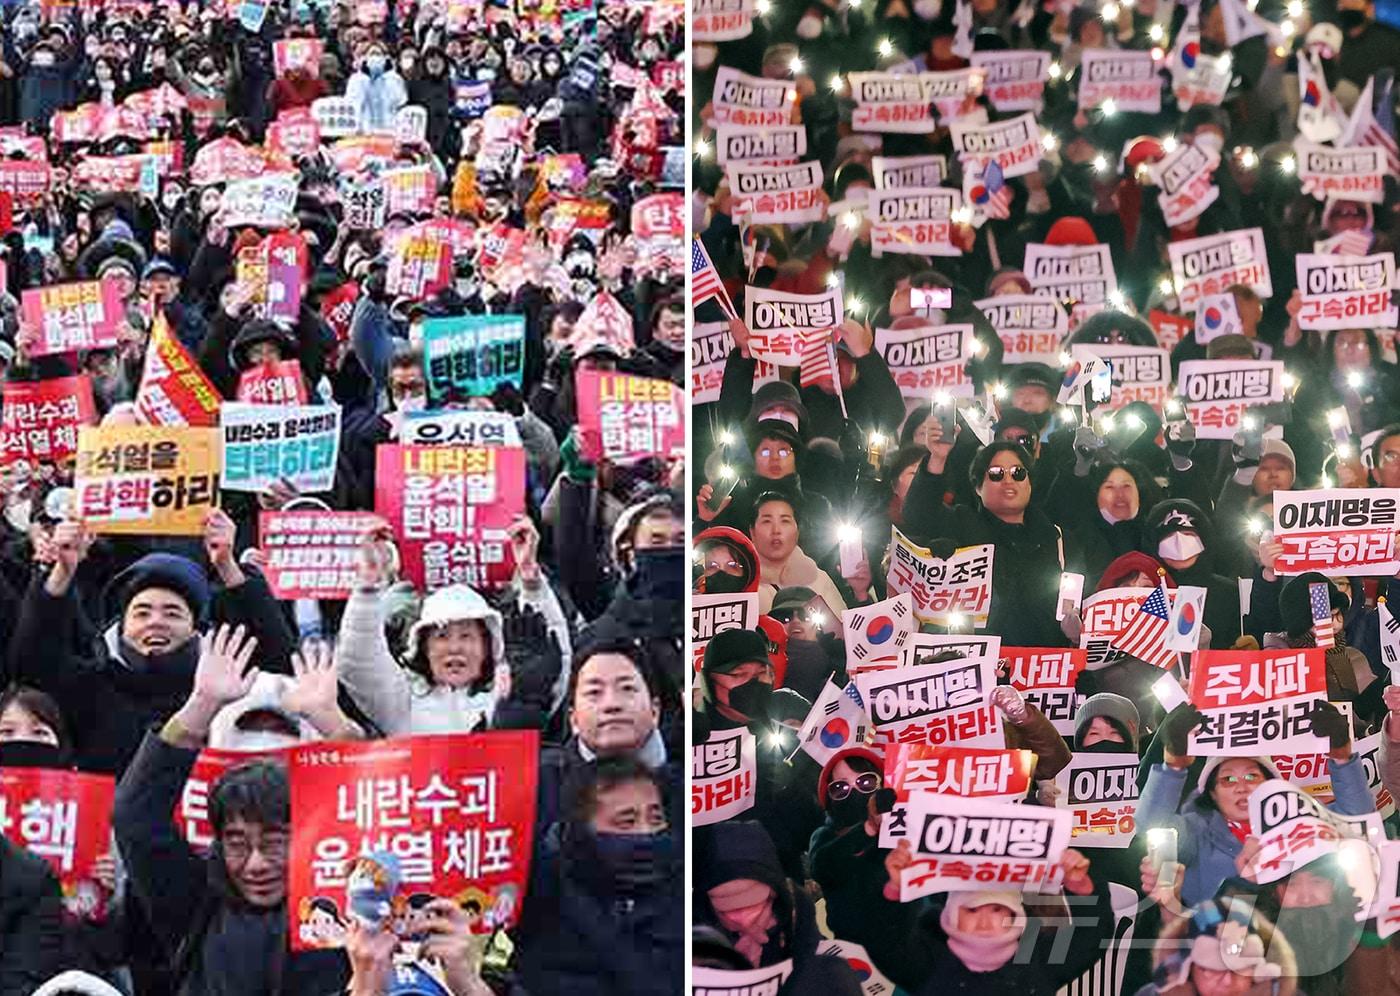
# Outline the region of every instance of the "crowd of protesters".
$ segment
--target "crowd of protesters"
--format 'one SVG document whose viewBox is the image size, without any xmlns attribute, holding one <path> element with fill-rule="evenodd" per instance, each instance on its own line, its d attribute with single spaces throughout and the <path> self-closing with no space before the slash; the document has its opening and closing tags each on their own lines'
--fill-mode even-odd
<svg viewBox="0 0 1400 996">
<path fill-rule="evenodd" d="M 755 791 L 718 817 L 706 800 L 693 835 L 693 967 L 795 993 L 1055 993 L 1085 975 L 1075 992 L 1192 994 L 1394 992 L 1400 985 L 1400 949 L 1374 900 L 1380 848 L 1358 862 L 1339 846 L 1280 875 L 1260 873 L 1249 798 L 1281 777 L 1282 726 L 1251 749 L 1212 755 L 1202 736 L 1212 722 L 1188 675 L 1207 649 L 1247 670 L 1275 649 L 1309 652 L 1325 671 L 1326 694 L 1293 731 L 1312 738 L 1331 813 L 1385 818 L 1386 837 L 1399 837 L 1388 794 L 1400 789 L 1400 693 L 1392 684 L 1386 571 L 1288 571 L 1274 521 L 1276 494 L 1343 488 L 1342 503 L 1400 483 L 1400 416 L 1390 276 L 1379 280 L 1378 318 L 1316 323 L 1295 262 L 1301 253 L 1392 261 L 1400 230 L 1393 82 L 1400 37 L 1366 0 L 1065 3 L 1005 0 L 759 2 L 705 5 L 692 44 L 693 391 L 692 586 L 695 598 L 755 596 L 759 616 L 709 616 L 691 709 L 698 772 L 706 744 L 745 730 L 753 735 Z M 1004 736 L 967 742 L 955 731 L 914 745 L 1032 749 L 1036 759 L 1023 807 L 1066 807 L 1062 776 L 1085 755 L 1134 755 L 1136 815 L 1114 848 L 1078 827 L 1058 858 L 1063 890 L 986 884 L 900 901 L 910 867 L 930 854 L 893 816 L 914 760 L 863 690 L 871 676 L 956 661 L 984 636 L 1007 648 L 1085 648 L 1088 657 L 1059 730 L 1001 666 L 985 695 Z M 1131 614 L 1106 633 L 1082 609 L 1098 593 L 1136 588 L 1142 615 L 1157 590 L 1182 628 L 1179 590 L 1206 593 L 1191 653 L 1120 649 Z M 1038 129 L 1029 171 L 961 142 L 964 132 L 1027 114 L 995 106 L 990 80 L 959 72 L 1034 49 L 1049 55 L 1018 92 Z M 1226 433 L 1206 432 L 1180 374 L 1190 361 L 1281 362 L 1279 395 L 1245 403 Z M 1258 229 L 1260 254 L 1210 291 L 1232 300 L 1230 333 L 1215 337 L 1171 251 L 1180 242 Z M 926 600 L 939 577 L 907 571 L 913 550 L 927 566 L 984 543 L 992 547 L 989 600 L 955 613 Z M 895 653 L 882 671 L 869 667 L 865 608 L 909 592 L 928 655 Z M 1089 99 L 1080 67 L 1136 52 L 1152 63 L 1142 90 L 1157 113 Z M 1059 294 L 1030 263 L 1102 246 L 1117 279 L 1093 293 Z M 1048 345 L 1027 356 L 1025 328 L 993 324 L 989 298 L 1037 295 L 1063 312 Z M 1374 149 L 1368 194 L 1317 186 L 1306 150 Z M 966 352 L 911 361 L 888 343 L 954 325 L 971 330 Z M 1142 395 L 1124 347 L 1161 351 L 1161 393 Z M 817 203 L 779 193 L 799 162 L 819 165 Z M 905 216 L 902 186 L 930 202 L 951 190 L 952 213 Z M 1213 96 L 1181 86 L 1186 71 L 1210 63 L 1224 72 Z M 1167 169 L 1184 149 L 1207 164 L 1191 190 Z M 925 712 L 956 703 L 955 687 L 930 684 Z M 852 743 L 850 718 L 845 698 L 855 698 L 871 735 Z M 1111 383 L 1092 386 L 1099 348 Z M 1176 851 L 1165 859 L 1154 843 L 1175 833 Z"/>
<path fill-rule="evenodd" d="M 183 376 L 232 403 L 250 372 L 291 369 L 300 403 L 340 407 L 339 452 L 330 489 L 310 493 L 281 480 L 257 494 L 225 492 L 186 535 L 115 534 L 84 518 L 76 498 L 74 453 L 53 459 L 25 450 L 24 428 L 6 421 L 0 586 L 5 691 L 0 696 L 0 779 L 35 768 L 112 777 L 111 842 L 94 866 L 101 900 L 84 908 L 59 886 L 63 870 L 25 846 L 15 805 L 0 836 L 0 993 L 220 994 L 678 992 L 683 980 L 681 625 L 685 556 L 682 454 L 604 460 L 581 442 L 575 372 L 612 372 L 681 383 L 685 311 L 677 253 L 656 253 L 633 230 L 633 206 L 653 195 L 683 196 L 683 7 L 667 3 L 528 4 L 390 0 L 196 5 L 138 2 L 5 6 L 0 77 L 1 356 L 6 384 L 39 389 L 76 376 L 95 401 L 89 425 L 197 424 L 189 408 L 153 419 L 149 391 L 179 356 L 193 363 Z M 511 926 L 482 933 L 481 904 L 440 897 L 416 910 L 417 931 L 316 900 L 344 948 L 292 950 L 287 859 L 298 837 L 283 749 L 301 744 L 476 733 L 487 743 L 506 730 L 538 730 L 538 756 L 512 758 L 501 777 L 538 773 L 529 879 Z M 268 581 L 258 515 L 276 509 L 376 512 L 376 451 L 408 441 L 406 418 L 430 411 L 422 328 L 429 319 L 520 315 L 522 372 L 450 407 L 512 422 L 523 452 L 525 502 L 501 540 L 515 571 L 502 587 L 414 584 L 400 534 L 382 517 L 364 527 L 351 588 L 337 599 L 278 599 Z M 119 291 L 117 344 L 66 352 L 44 348 L 46 332 L 19 302 L 35 289 L 87 281 Z M 204 747 L 258 751 L 263 760 L 232 764 L 208 792 L 213 846 L 195 850 L 173 815 Z M 298 247 L 295 316 L 258 317 L 268 295 L 245 275 L 241 253 L 288 233 Z M 425 225 L 451 241 L 448 279 L 418 292 L 395 290 L 395 252 Z M 291 177 L 296 202 L 261 226 L 231 215 L 226 193 L 246 179 Z M 365 214 L 351 200 L 397 167 L 430 167 L 428 196 Z"/>
</svg>

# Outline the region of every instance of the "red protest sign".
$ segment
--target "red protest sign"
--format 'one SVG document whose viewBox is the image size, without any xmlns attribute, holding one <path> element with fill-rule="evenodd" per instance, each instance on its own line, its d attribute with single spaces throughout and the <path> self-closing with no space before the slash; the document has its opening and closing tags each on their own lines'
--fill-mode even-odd
<svg viewBox="0 0 1400 996">
<path fill-rule="evenodd" d="M 418 237 L 402 239 L 391 258 L 385 280 L 387 293 L 417 299 L 427 298 L 449 285 L 452 279 L 452 259 L 450 246 Z"/>
<path fill-rule="evenodd" d="M 354 588 L 361 537 L 381 519 L 370 512 L 328 512 L 307 510 L 292 512 L 261 511 L 259 518 L 259 546 L 267 556 L 264 574 L 273 593 L 278 599 L 347 599 Z"/>
<path fill-rule="evenodd" d="M 103 115 L 101 107 L 95 103 L 85 103 L 69 111 L 60 111 L 54 114 L 51 120 L 51 132 L 54 142 L 62 144 L 66 143 L 79 144 L 92 142 L 97 138 Z"/>
<path fill-rule="evenodd" d="M 1199 651 L 1193 657 L 1189 688 L 1190 701 L 1208 718 L 1190 737 L 1189 746 L 1193 756 L 1254 756 L 1274 752 L 1303 753 L 1326 749 L 1326 741 L 1313 735 L 1310 716 L 1317 703 L 1326 699 L 1327 682 L 1323 650 L 1316 648 L 1254 651 Z"/>
<path fill-rule="evenodd" d="M 1169 350 L 1173 349 L 1182 339 L 1191 337 L 1194 333 L 1194 322 L 1193 318 L 1176 315 L 1153 308 L 1149 313 L 1149 322 L 1153 329 L 1159 346 Z"/>
<path fill-rule="evenodd" d="M 0 831 L 8 840 L 47 860 L 60 881 L 66 910 L 77 917 L 101 917 L 107 896 L 92 874 L 95 861 L 110 850 L 111 820 L 115 783 L 112 777 L 57 769 L 10 767 L 0 770 Z"/>
<path fill-rule="evenodd" d="M 70 180 L 73 186 L 97 192 L 116 193 L 130 193 L 139 192 L 141 188 L 141 173 L 147 157 L 143 154 L 131 154 L 119 156 L 84 156 L 71 171 Z"/>
<path fill-rule="evenodd" d="M 32 350 L 32 355 L 38 356 L 81 350 L 116 346 L 116 330 L 122 318 L 123 309 L 119 287 L 112 281 L 88 281 L 84 282 L 53 285 L 26 290 L 22 294 L 21 306 L 24 321 L 41 330 L 42 337 Z"/>
<path fill-rule="evenodd" d="M 506 530 L 524 511 L 525 462 L 523 449 L 516 447 L 471 448 L 427 446 L 381 445 L 376 450 L 375 511 L 390 522 L 400 542 L 404 576 L 429 590 L 458 583 L 480 588 L 499 588 L 510 581 L 515 567 Z"/>
<path fill-rule="evenodd" d="M 427 214 L 432 212 L 436 195 L 437 185 L 430 166 L 424 165 L 389 170 L 381 175 L 386 191 L 388 214 Z"/>
<path fill-rule="evenodd" d="M 338 347 L 343 345 L 349 338 L 350 323 L 359 294 L 359 285 L 354 282 L 347 282 L 324 296 L 321 303 L 321 315 L 326 321 L 336 336 Z"/>
<path fill-rule="evenodd" d="M 254 178 L 271 173 L 295 173 L 295 166 L 285 154 L 259 147 L 244 146 L 235 139 L 226 137 L 203 145 L 196 154 L 190 173 L 191 183 L 200 186 Z"/>
<path fill-rule="evenodd" d="M 886 781 L 901 801 L 907 801 L 911 792 L 923 791 L 972 797 L 991 797 L 1012 803 L 1024 799 L 1030 788 L 1037 757 L 1032 750 L 936 746 L 925 743 L 897 743 L 885 747 Z"/>
<path fill-rule="evenodd" d="M 1000 662 L 1009 678 L 1011 686 L 1021 692 L 1026 700 L 1037 707 L 1062 735 L 1071 736 L 1074 732 L 1074 715 L 1077 709 L 1076 681 L 1087 665 L 1087 650 L 1081 649 L 1001 647 Z"/>
<path fill-rule="evenodd" d="M 32 206 L 41 201 L 49 189 L 51 178 L 48 163 L 20 160 L 0 160 L 0 190 L 12 196 L 18 205 Z"/>
<path fill-rule="evenodd" d="M 77 453 L 78 426 L 95 424 L 97 419 L 90 377 L 81 375 L 37 381 L 7 381 L 3 386 L 3 399 L 0 403 L 0 464 L 20 459 L 47 462 L 63 461 Z"/>
<path fill-rule="evenodd" d="M 217 425 L 221 400 L 218 391 L 184 346 L 172 333 L 162 311 L 155 318 L 148 343 L 141 382 L 135 402 L 138 416 L 143 423 L 154 425 L 210 427 Z"/>
<path fill-rule="evenodd" d="M 406 234 L 448 244 L 454 257 L 470 255 L 475 244 L 476 230 L 471 223 L 461 219 L 439 217 L 420 222 L 405 230 Z"/>
<path fill-rule="evenodd" d="M 585 458 L 595 462 L 601 459 L 617 462 L 635 461 L 647 457 L 667 457 L 685 450 L 684 399 L 680 388 L 670 382 L 613 372 L 580 369 L 576 375 L 578 424 Z"/>
<path fill-rule="evenodd" d="M 287 750 L 246 751 L 223 750 L 205 747 L 201 750 L 188 776 L 172 817 L 182 836 L 194 849 L 206 851 L 213 842 L 214 836 L 209 814 L 209 796 L 215 784 L 230 769 L 249 762 L 266 758 L 285 758 Z"/>
<path fill-rule="evenodd" d="M 267 127 L 267 148 L 290 156 L 311 155 L 318 151 L 320 144 L 320 127 L 308 108 L 297 108 L 284 111 Z"/>
<path fill-rule="evenodd" d="M 479 912 L 472 931 L 483 934 L 514 923 L 524 897 L 531 858 L 538 768 L 538 734 L 531 731 L 408 737 L 382 741 L 306 745 L 291 752 L 289 762 L 292 826 L 287 903 L 293 951 L 341 946 L 341 932 L 318 930 L 312 902 L 332 902 L 342 915 L 347 909 L 346 885 L 355 860 L 368 851 L 386 851 L 397 857 L 401 883 L 394 901 L 394 926 L 402 924 L 401 912 L 415 893 L 442 897 Z"/>
<path fill-rule="evenodd" d="M 291 69 L 305 69 L 311 76 L 319 75 L 320 62 L 325 44 L 319 39 L 303 38 L 277 40 L 274 44 L 274 68 L 276 76 L 283 76 Z"/>
<path fill-rule="evenodd" d="M 292 359 L 262 364 L 244 371 L 240 376 L 236 394 L 237 401 L 264 404 L 307 405 L 308 397 L 299 361 Z"/>
</svg>

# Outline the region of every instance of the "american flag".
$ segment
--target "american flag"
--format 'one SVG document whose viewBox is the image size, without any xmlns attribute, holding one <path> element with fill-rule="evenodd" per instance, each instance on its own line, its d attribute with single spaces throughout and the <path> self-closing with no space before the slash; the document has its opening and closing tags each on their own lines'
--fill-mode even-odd
<svg viewBox="0 0 1400 996">
<path fill-rule="evenodd" d="M 1177 662 L 1177 654 L 1165 646 L 1168 627 L 1168 598 L 1164 580 L 1145 600 L 1137 613 L 1129 623 L 1111 642 L 1112 646 L 1122 652 L 1159 668 L 1167 669 Z"/>
<path fill-rule="evenodd" d="M 1330 648 L 1335 645 L 1329 587 L 1327 583 L 1309 583 L 1309 596 L 1315 644 L 1318 648 Z"/>
<path fill-rule="evenodd" d="M 803 355 L 799 369 L 799 383 L 802 388 L 825 387 L 835 394 L 840 402 L 844 418 L 846 411 L 844 397 L 841 387 L 835 349 L 835 330 L 821 332 L 820 337 L 810 343 Z"/>
<path fill-rule="evenodd" d="M 703 302 L 712 298 L 717 299 L 725 312 L 731 319 L 738 317 L 713 264 L 703 246 L 699 238 L 692 237 L 691 267 L 692 285 L 692 308 L 697 307 Z"/>
<path fill-rule="evenodd" d="M 1392 175 L 1400 173 L 1400 146 L 1396 141 L 1393 106 L 1393 73 L 1388 69 L 1372 75 L 1358 99 L 1345 129 L 1337 143 L 1339 147 L 1377 146 L 1384 150 L 1388 172 Z M 1376 113 L 1376 108 L 1381 108 L 1380 117 Z"/>
</svg>

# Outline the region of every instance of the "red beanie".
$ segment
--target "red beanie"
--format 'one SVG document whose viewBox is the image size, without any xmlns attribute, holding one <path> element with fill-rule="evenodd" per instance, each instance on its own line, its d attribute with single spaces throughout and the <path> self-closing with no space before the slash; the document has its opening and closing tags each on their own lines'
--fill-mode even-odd
<svg viewBox="0 0 1400 996">
<path fill-rule="evenodd" d="M 850 747 L 839 751 L 832 755 L 823 768 L 818 778 L 817 791 L 819 805 L 825 810 L 827 798 L 827 791 L 835 765 L 840 761 L 853 757 L 861 757 L 878 766 L 883 773 L 884 759 L 881 753 L 867 747 Z"/>
<path fill-rule="evenodd" d="M 1089 224 L 1083 217 L 1072 216 L 1058 219 L 1051 227 L 1045 238 L 1045 244 L 1054 246 L 1075 245 L 1087 246 L 1096 244 L 1100 241 Z"/>
</svg>

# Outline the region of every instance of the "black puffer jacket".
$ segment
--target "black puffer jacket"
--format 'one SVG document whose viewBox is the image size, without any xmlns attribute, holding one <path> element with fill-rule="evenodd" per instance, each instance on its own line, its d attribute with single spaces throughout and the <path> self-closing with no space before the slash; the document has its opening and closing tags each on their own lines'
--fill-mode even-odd
<svg viewBox="0 0 1400 996">
<path fill-rule="evenodd" d="M 63 967 L 62 903 L 58 882 L 44 860 L 0 837 L 0 996 L 26 996 Z"/>
</svg>

